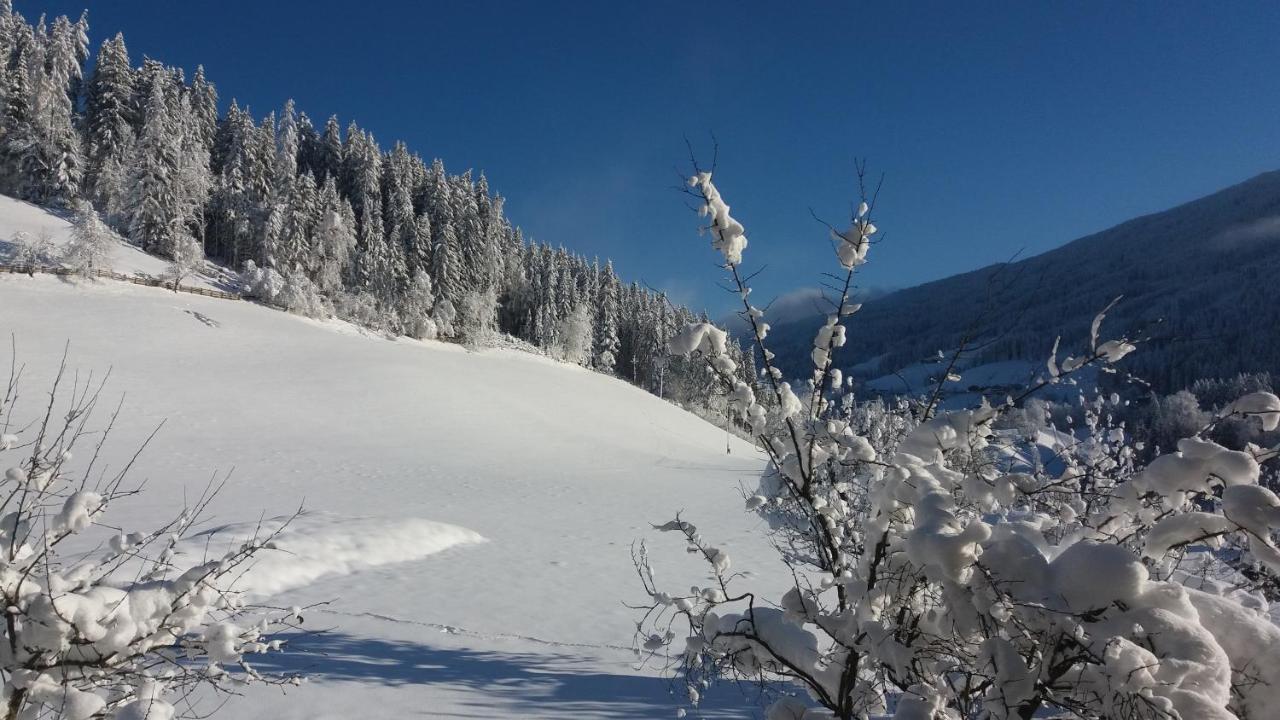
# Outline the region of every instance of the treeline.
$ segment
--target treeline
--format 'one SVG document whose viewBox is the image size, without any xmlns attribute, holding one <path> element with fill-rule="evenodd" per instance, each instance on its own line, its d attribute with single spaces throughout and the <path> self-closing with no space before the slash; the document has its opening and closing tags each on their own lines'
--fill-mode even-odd
<svg viewBox="0 0 1280 720">
<path fill-rule="evenodd" d="M 193 75 L 148 58 L 135 68 L 121 34 L 102 42 L 88 76 L 84 71 L 91 60 L 87 15 L 31 24 L 0 0 L 0 191 L 44 205 L 65 206 L 88 200 L 111 227 L 147 251 L 188 268 L 205 257 L 241 270 L 255 292 L 305 315 L 335 314 L 385 331 L 423 337 L 477 338 L 496 331 L 517 337 L 563 358 L 621 377 L 671 398 L 680 387 L 699 388 L 705 383 L 679 381 L 684 362 L 668 360 L 664 345 L 674 328 L 697 318 L 688 309 L 672 305 L 663 294 L 620 281 L 612 267 L 550 246 L 530 243 L 504 215 L 502 198 L 492 192 L 484 175 L 449 174 L 439 160 L 428 163 L 399 141 L 388 151 L 353 121 L 343 131 L 336 116 L 318 125 L 290 101 L 260 120 L 233 100 L 221 115 L 217 90 L 198 66 Z"/>
<path fill-rule="evenodd" d="M 1269 372 L 1235 374 L 1229 377 L 1197 380 L 1184 389 L 1168 394 L 1154 392 L 1124 400 L 1124 392 L 1113 394 L 1106 390 L 1099 391 L 1094 398 L 1075 401 L 1055 401 L 1037 398 L 1030 400 L 1021 408 L 1006 415 L 1001 422 L 1004 427 L 1016 429 L 1029 436 L 1049 424 L 1059 427 L 1085 427 L 1089 403 L 1100 409 L 1134 442 L 1132 449 L 1134 459 L 1145 464 L 1161 454 L 1175 451 L 1179 440 L 1197 432 L 1231 450 L 1244 450 L 1251 444 L 1261 447 L 1274 447 L 1280 440 L 1280 430 L 1265 431 L 1254 418 L 1230 414 L 1228 408 L 1235 400 L 1251 393 L 1264 392 L 1273 393 L 1280 388 Z M 1264 472 L 1263 481 L 1276 488 L 1277 480 L 1273 468 Z"/>
</svg>

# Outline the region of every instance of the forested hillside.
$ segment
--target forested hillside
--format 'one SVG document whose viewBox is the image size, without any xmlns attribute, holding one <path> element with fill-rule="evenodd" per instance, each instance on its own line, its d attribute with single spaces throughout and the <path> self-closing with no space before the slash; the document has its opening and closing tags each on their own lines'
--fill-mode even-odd
<svg viewBox="0 0 1280 720">
<path fill-rule="evenodd" d="M 1152 338 L 1128 368 L 1163 392 L 1181 389 L 1202 378 L 1228 378 L 1242 372 L 1280 371 L 1280 312 L 1275 281 L 1280 274 L 1280 172 L 1271 172 L 1170 210 L 1135 219 L 1037 256 L 1009 264 L 995 265 L 904 290 L 867 302 L 851 322 L 843 367 L 863 377 L 883 376 L 954 350 L 972 327 L 974 350 L 967 359 L 967 365 L 1017 359 L 1041 363 L 1048 356 L 1055 337 L 1085 338 L 1094 315 L 1119 295 L 1124 297 L 1107 316 L 1110 326 Z M 770 335 L 779 362 L 791 376 L 807 376 L 812 334 L 822 319 L 775 326 Z"/>
<path fill-rule="evenodd" d="M 480 173 L 450 174 L 439 159 L 430 163 L 398 141 L 388 150 L 353 121 L 343 130 L 336 116 L 317 123 L 291 101 L 260 119 L 233 99 L 221 112 L 218 91 L 199 66 L 190 74 L 147 57 L 135 67 L 121 34 L 104 41 L 92 57 L 87 15 L 31 23 L 0 1 L 0 192 L 56 209 L 88 201 L 107 224 L 147 252 L 173 262 L 179 275 L 205 257 L 243 273 L 251 293 L 304 315 L 341 317 L 387 333 L 477 341 L 498 331 L 524 340 L 559 358 L 622 377 L 658 394 L 677 386 L 683 362 L 667 358 L 664 344 L 675 328 L 696 318 L 661 294 L 621 280 L 611 265 L 549 245 L 529 242 L 503 212 L 503 202 Z M 54 261 L 29 248 L 28 260 Z"/>
</svg>

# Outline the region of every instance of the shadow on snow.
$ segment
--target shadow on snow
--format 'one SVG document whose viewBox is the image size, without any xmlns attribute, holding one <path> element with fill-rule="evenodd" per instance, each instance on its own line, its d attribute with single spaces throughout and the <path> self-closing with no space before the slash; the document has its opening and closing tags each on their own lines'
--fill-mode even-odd
<svg viewBox="0 0 1280 720">
<path fill-rule="evenodd" d="M 675 718 L 678 708 L 687 708 L 689 718 L 727 719 L 763 717 L 761 688 L 724 682 L 708 690 L 699 709 L 688 708 L 681 681 L 668 678 L 613 674 L 583 668 L 584 659 L 570 654 L 537 654 L 434 647 L 413 642 L 357 637 L 340 633 L 328 632 L 311 635 L 292 636 L 284 651 L 257 656 L 251 663 L 263 673 L 302 673 L 313 682 L 350 681 L 395 686 L 451 685 L 478 691 L 495 700 L 492 704 L 472 703 L 481 717 L 490 717 L 496 706 L 508 706 L 518 713 L 522 707 L 545 706 L 562 718 L 583 712 L 599 718 Z"/>
</svg>

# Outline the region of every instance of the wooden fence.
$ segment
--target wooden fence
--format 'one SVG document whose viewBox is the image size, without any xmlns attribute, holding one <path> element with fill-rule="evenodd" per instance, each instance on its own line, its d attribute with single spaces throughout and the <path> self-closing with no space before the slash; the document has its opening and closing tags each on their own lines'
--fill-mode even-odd
<svg viewBox="0 0 1280 720">
<path fill-rule="evenodd" d="M 168 290 L 230 300 L 252 299 L 252 298 L 235 293 L 193 286 L 182 286 L 175 281 L 146 276 L 130 275 L 107 270 L 97 270 L 87 274 L 97 277 L 117 280 L 145 286 L 163 288 Z M 0 264 L 0 273 L 21 274 L 50 274 L 60 276 L 81 275 L 85 274 L 69 268 L 54 266 Z"/>
</svg>

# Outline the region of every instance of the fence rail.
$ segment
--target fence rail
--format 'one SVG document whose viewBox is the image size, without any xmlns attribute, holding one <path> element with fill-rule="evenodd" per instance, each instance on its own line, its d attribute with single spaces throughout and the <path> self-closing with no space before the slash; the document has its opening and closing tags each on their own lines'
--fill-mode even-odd
<svg viewBox="0 0 1280 720">
<path fill-rule="evenodd" d="M 108 270 L 95 270 L 87 274 L 94 277 L 107 278 L 144 286 L 164 288 L 173 291 L 199 295 L 221 299 L 235 300 L 252 299 L 235 293 L 193 286 L 183 286 L 176 281 L 146 276 L 128 275 Z M 76 270 L 59 266 L 0 264 L 0 273 L 21 274 L 48 274 L 60 276 L 81 275 L 86 274 Z"/>
</svg>

